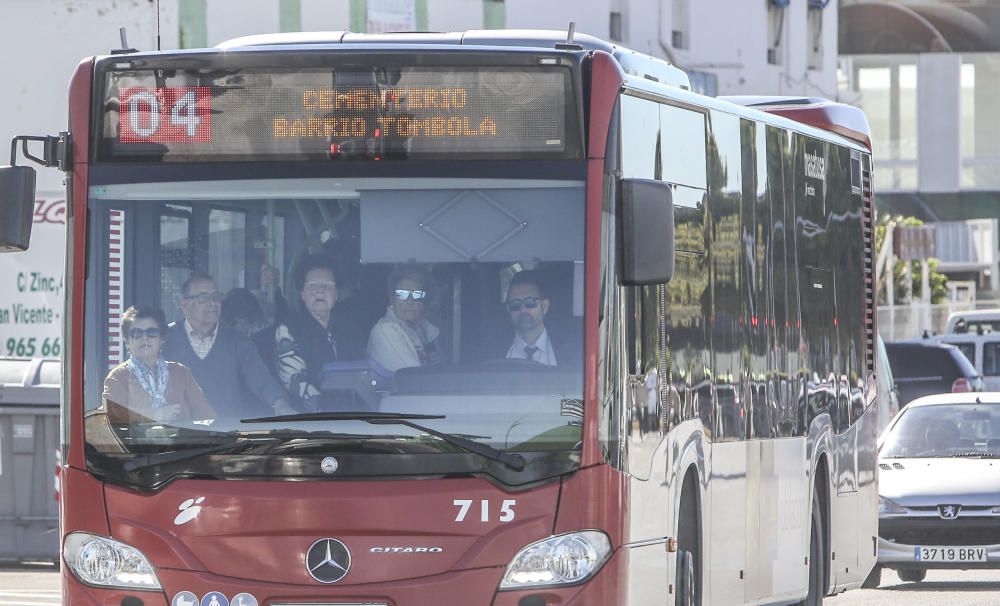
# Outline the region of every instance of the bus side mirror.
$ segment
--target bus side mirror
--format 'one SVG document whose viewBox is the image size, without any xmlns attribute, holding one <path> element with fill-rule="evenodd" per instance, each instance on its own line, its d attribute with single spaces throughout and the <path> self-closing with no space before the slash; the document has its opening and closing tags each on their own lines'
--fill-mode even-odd
<svg viewBox="0 0 1000 606">
<path fill-rule="evenodd" d="M 25 251 L 28 247 L 34 209 L 36 174 L 33 168 L 25 166 L 0 166 L 0 252 Z"/>
<path fill-rule="evenodd" d="M 674 213 L 671 187 L 662 181 L 639 179 L 620 179 L 619 184 L 621 250 L 622 254 L 621 283 L 628 286 L 669 283 L 674 271 Z"/>
</svg>

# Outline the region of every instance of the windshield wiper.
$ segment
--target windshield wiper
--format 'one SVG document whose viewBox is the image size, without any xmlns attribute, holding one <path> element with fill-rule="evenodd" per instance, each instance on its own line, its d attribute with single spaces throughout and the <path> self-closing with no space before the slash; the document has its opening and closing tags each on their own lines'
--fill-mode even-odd
<svg viewBox="0 0 1000 606">
<path fill-rule="evenodd" d="M 206 447 L 192 448 L 140 456 L 125 462 L 123 468 L 127 471 L 134 471 L 156 465 L 184 460 L 207 454 L 219 453 L 244 447 L 250 445 L 275 441 L 279 438 L 265 438 L 263 439 L 240 439 Z"/>
<path fill-rule="evenodd" d="M 255 423 L 356 420 L 378 425 L 398 424 L 410 427 L 436 437 L 448 443 L 492 460 L 497 461 L 516 471 L 523 471 L 526 461 L 520 454 L 508 452 L 458 436 L 438 431 L 413 422 L 412 419 L 445 419 L 445 415 L 410 414 L 387 412 L 332 412 L 330 413 L 306 413 L 254 418 L 241 420 L 242 423 Z"/>
</svg>

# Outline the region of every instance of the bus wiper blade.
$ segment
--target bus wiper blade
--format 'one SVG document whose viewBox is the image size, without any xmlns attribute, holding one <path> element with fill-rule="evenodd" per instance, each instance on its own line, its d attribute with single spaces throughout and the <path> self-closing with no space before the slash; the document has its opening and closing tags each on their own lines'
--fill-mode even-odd
<svg viewBox="0 0 1000 606">
<path fill-rule="evenodd" d="M 314 413 L 303 413 L 252 418 L 248 419 L 241 419 L 240 423 L 298 422 L 346 420 L 391 419 L 442 419 L 447 417 L 440 415 L 412 414 L 387 412 L 318 412 Z"/>
<path fill-rule="evenodd" d="M 357 420 L 377 425 L 401 424 L 436 437 L 446 442 L 489 459 L 497 461 L 516 471 L 522 471 L 526 463 L 521 455 L 504 451 L 458 436 L 441 432 L 413 422 L 412 419 L 444 419 L 446 415 L 433 415 L 384 412 L 319 412 L 256 418 L 240 420 L 245 423 L 284 422 Z"/>
<path fill-rule="evenodd" d="M 255 444 L 278 441 L 278 438 L 267 438 L 263 439 L 241 439 L 205 447 L 187 449 L 158 453 L 136 457 L 124 463 L 123 468 L 129 472 L 165 463 L 170 463 L 197 457 L 202 455 L 218 453 L 236 449 Z"/>
</svg>

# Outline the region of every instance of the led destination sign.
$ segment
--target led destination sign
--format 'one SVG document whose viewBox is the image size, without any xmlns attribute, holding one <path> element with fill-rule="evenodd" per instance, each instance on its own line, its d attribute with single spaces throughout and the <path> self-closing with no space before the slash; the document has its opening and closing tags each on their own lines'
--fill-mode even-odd
<svg viewBox="0 0 1000 606">
<path fill-rule="evenodd" d="M 580 138 L 568 69 L 556 66 L 540 66 L 528 68 L 419 68 L 281 71 L 231 70 L 224 73 L 174 71 L 168 78 L 160 70 L 111 72 L 107 75 L 101 155 L 104 160 L 149 160 L 178 161 L 271 159 L 304 160 L 351 158 L 383 159 L 450 156 L 471 157 L 572 157 L 579 154 Z"/>
</svg>

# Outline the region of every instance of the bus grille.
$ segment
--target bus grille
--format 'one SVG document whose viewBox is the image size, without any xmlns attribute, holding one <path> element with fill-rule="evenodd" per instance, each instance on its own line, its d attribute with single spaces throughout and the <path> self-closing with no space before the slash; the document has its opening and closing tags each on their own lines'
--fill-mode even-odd
<svg viewBox="0 0 1000 606">
<path fill-rule="evenodd" d="M 875 279 L 874 264 L 875 250 L 874 217 L 871 160 L 870 156 L 862 155 L 862 185 L 863 215 L 862 219 L 864 250 L 865 259 L 864 264 L 865 310 L 864 319 L 865 335 L 866 341 L 865 356 L 866 372 L 875 373 L 876 323 Z"/>
</svg>

